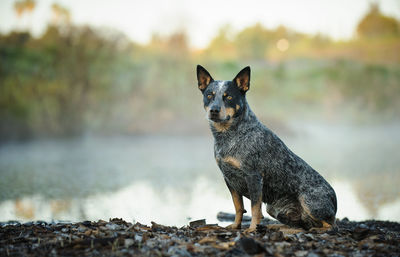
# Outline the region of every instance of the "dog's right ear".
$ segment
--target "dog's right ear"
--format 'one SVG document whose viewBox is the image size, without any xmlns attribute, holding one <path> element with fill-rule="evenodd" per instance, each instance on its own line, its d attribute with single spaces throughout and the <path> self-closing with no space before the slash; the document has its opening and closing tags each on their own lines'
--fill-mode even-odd
<svg viewBox="0 0 400 257">
<path fill-rule="evenodd" d="M 205 68 L 200 65 L 197 65 L 197 73 L 198 87 L 203 93 L 204 91 L 210 83 L 214 81 L 210 74 L 209 73 Z"/>
</svg>

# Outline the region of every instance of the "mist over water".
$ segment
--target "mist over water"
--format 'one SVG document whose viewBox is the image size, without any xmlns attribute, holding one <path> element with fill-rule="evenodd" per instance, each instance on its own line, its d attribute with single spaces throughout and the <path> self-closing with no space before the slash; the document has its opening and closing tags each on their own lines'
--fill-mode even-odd
<svg viewBox="0 0 400 257">
<path fill-rule="evenodd" d="M 190 219 L 206 218 L 208 223 L 217 223 L 216 215 L 219 211 L 234 212 L 233 205 L 228 191 L 213 156 L 213 140 L 210 132 L 200 135 L 171 136 L 163 135 L 96 137 L 86 137 L 78 139 L 57 139 L 38 140 L 25 143 L 15 143 L 5 144 L 0 147 L 0 221 L 15 220 L 67 220 L 72 221 L 105 219 L 116 217 L 147 223 L 154 221 L 169 225 L 186 225 Z M 371 219 L 384 219 L 400 221 L 400 151 L 400 123 L 368 126 L 342 124 L 316 123 L 293 121 L 287 125 L 293 133 L 276 132 L 290 148 L 324 176 L 334 186 L 338 199 L 338 217 L 356 220 Z M 249 210 L 249 201 L 245 199 L 245 207 Z M 267 215 L 263 206 L 263 214 Z"/>
</svg>

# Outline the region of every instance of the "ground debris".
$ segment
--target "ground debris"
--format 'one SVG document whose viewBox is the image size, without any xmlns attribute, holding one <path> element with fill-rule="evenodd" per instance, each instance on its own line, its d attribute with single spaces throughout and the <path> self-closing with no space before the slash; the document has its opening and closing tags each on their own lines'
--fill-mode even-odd
<svg viewBox="0 0 400 257">
<path fill-rule="evenodd" d="M 189 224 L 189 226 L 193 228 L 202 226 L 206 225 L 206 220 L 204 219 L 199 220 L 191 221 Z"/>
<path fill-rule="evenodd" d="M 40 221 L 22 223 L 15 221 L 1 223 L 0 230 L 0 256 L 148 256 L 296 256 L 300 257 L 307 256 L 400 256 L 400 223 L 393 222 L 372 220 L 361 222 L 354 222 L 344 219 L 337 222 L 338 230 L 333 232 L 322 232 L 305 231 L 292 234 L 274 229 L 270 229 L 266 226 L 277 222 L 266 219 L 259 225 L 254 233 L 245 234 L 243 230 L 232 230 L 221 227 L 216 224 L 206 224 L 206 220 L 199 220 L 181 228 L 163 225 L 152 222 L 150 226 L 138 223 L 133 224 L 120 219 L 113 218 L 108 221 L 101 220 L 72 223 L 67 222 L 51 223 Z M 219 215 L 226 221 L 235 216 L 228 214 Z"/>
</svg>

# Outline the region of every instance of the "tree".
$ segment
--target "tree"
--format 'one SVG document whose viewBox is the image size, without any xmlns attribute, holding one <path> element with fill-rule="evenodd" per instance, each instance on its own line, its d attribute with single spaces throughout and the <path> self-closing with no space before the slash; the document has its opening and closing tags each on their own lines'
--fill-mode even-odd
<svg viewBox="0 0 400 257">
<path fill-rule="evenodd" d="M 210 43 L 206 51 L 207 57 L 221 60 L 222 59 L 234 59 L 236 56 L 236 50 L 234 45 L 231 39 L 231 29 L 228 25 L 223 27 L 219 30 L 219 31 L 217 35 Z"/>
<path fill-rule="evenodd" d="M 378 4 L 374 3 L 376 4 L 371 4 L 369 12 L 365 16 L 360 22 L 357 27 L 357 33 L 359 37 L 366 38 L 388 36 L 400 36 L 399 22 L 394 18 L 383 15 L 380 11 Z"/>
<path fill-rule="evenodd" d="M 25 13 L 29 14 L 30 18 L 32 18 L 32 13 L 36 5 L 35 1 L 33 0 L 19 0 L 14 3 L 14 9 L 16 13 L 18 18 L 21 19 Z M 27 25 L 28 28 L 32 22 L 28 22 Z"/>
<path fill-rule="evenodd" d="M 69 24 L 70 22 L 70 11 L 66 8 L 56 3 L 55 3 L 51 5 L 53 15 L 52 19 L 52 23 L 56 25 Z"/>
<path fill-rule="evenodd" d="M 14 3 L 14 8 L 16 12 L 18 17 L 21 17 L 25 12 L 30 13 L 32 12 L 35 7 L 35 1 L 31 0 L 19 0 Z"/>
<path fill-rule="evenodd" d="M 247 28 L 242 31 L 236 36 L 235 41 L 238 53 L 241 58 L 257 60 L 255 59 L 264 59 L 268 45 L 269 41 L 268 30 L 263 27 L 259 22 L 255 25 Z"/>
</svg>

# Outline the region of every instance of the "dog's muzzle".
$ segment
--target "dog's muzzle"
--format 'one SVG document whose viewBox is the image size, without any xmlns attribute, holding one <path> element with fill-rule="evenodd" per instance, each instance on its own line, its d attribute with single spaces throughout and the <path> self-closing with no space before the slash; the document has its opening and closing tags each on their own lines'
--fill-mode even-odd
<svg viewBox="0 0 400 257">
<path fill-rule="evenodd" d="M 231 118 L 231 116 L 229 115 L 225 116 L 225 114 L 223 115 L 221 115 L 221 108 L 218 106 L 212 106 L 209 111 L 209 113 L 208 115 L 210 120 L 214 122 L 226 122 L 230 120 Z M 220 117 L 223 116 L 225 117 Z"/>
<path fill-rule="evenodd" d="M 226 122 L 230 120 L 231 118 L 230 114 L 229 116 L 228 114 L 225 118 L 221 119 L 219 116 L 219 114 L 211 114 L 210 112 L 209 118 L 211 121 L 216 122 Z"/>
</svg>

